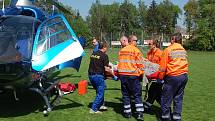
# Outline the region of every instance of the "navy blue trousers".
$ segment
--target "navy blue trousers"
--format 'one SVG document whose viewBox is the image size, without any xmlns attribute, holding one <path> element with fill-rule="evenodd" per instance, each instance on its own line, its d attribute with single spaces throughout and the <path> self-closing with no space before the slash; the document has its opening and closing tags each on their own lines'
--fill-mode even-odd
<svg viewBox="0 0 215 121">
<path fill-rule="evenodd" d="M 124 113 L 131 113 L 131 96 L 133 96 L 135 101 L 135 106 L 137 113 L 142 114 L 144 110 L 142 100 L 142 87 L 140 81 L 140 77 L 138 76 L 132 76 L 124 75 L 120 75 L 121 85 L 121 89 L 123 101 L 124 107 Z"/>
<path fill-rule="evenodd" d="M 92 105 L 92 108 L 91 109 L 95 111 L 99 110 L 99 109 L 104 103 L 104 95 L 106 86 L 105 79 L 103 75 L 89 75 L 89 78 L 91 83 L 93 87 L 96 91 L 96 97 Z"/>
<path fill-rule="evenodd" d="M 183 100 L 184 90 L 188 80 L 188 78 L 187 74 L 182 74 L 184 75 L 174 76 L 169 76 L 165 77 L 165 81 L 163 87 L 162 95 L 161 97 L 161 101 L 162 117 L 163 121 L 171 121 L 171 114 L 174 121 L 181 121 L 182 104 Z M 173 112 L 171 112 L 171 105 L 173 101 Z"/>
</svg>

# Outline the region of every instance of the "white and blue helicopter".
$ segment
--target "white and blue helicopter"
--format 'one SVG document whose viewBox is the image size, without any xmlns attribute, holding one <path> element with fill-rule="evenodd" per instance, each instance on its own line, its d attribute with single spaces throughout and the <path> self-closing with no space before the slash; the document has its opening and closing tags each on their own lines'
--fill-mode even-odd
<svg viewBox="0 0 215 121">
<path fill-rule="evenodd" d="M 38 93 L 42 96 L 45 102 L 44 114 L 46 114 L 52 110 L 55 105 L 55 102 L 58 102 L 63 95 L 58 86 L 59 80 L 53 80 L 49 77 L 51 77 L 54 70 L 58 69 L 62 69 L 66 67 L 71 67 L 79 69 L 81 61 L 81 59 L 85 52 L 84 51 L 80 41 L 67 21 L 63 14 L 57 14 L 55 9 L 52 14 L 48 14 L 48 13 L 35 5 L 35 0 L 11 0 L 9 6 L 5 7 L 4 2 L 6 1 L 3 0 L 3 7 L 0 11 L 0 90 L 3 94 L 5 90 L 13 90 L 15 99 L 18 99 L 16 95 L 16 91 L 24 88 L 29 89 Z M 56 7 L 65 11 L 66 11 L 59 3 L 58 1 L 47 0 L 46 2 L 52 3 L 54 8 Z"/>
</svg>

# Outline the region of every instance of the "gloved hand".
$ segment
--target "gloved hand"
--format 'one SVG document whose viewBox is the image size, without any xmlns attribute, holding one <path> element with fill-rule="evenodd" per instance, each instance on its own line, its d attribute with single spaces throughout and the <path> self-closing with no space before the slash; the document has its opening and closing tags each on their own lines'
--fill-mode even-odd
<svg viewBox="0 0 215 121">
<path fill-rule="evenodd" d="M 157 80 L 158 85 L 159 84 L 163 84 L 164 82 L 164 80 L 161 80 L 159 77 Z"/>
<path fill-rule="evenodd" d="M 118 77 L 117 76 L 113 76 L 113 80 L 118 81 Z"/>
</svg>

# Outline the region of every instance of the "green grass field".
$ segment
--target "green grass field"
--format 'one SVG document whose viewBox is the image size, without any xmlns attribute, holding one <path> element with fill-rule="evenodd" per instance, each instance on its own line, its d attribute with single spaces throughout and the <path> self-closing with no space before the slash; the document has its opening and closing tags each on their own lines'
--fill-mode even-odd
<svg viewBox="0 0 215 121">
<path fill-rule="evenodd" d="M 59 106 L 55 107 L 48 117 L 44 117 L 40 109 L 41 105 L 41 99 L 40 99 L 34 95 L 26 93 L 27 94 L 20 94 L 23 100 L 16 102 L 10 93 L 6 94 L 1 94 L 0 99 L 0 121 L 126 121 L 127 119 L 123 118 L 121 106 L 122 107 L 120 86 L 120 82 L 109 80 L 107 80 L 107 89 L 105 93 L 105 97 L 106 105 L 110 108 L 102 114 L 89 114 L 89 111 L 91 104 L 95 97 L 95 92 L 90 86 L 88 89 L 88 94 L 81 96 L 78 95 L 77 91 L 71 94 L 64 96 Z M 188 83 L 186 87 L 183 105 L 183 112 L 182 116 L 184 121 L 214 121 L 215 119 L 215 79 L 215 52 L 195 52 L 191 51 L 193 52 L 189 52 L 189 79 Z M 81 80 L 88 80 L 87 73 L 89 61 L 89 55 L 91 52 L 91 50 L 87 50 L 86 54 L 83 59 L 81 67 L 79 72 L 75 72 L 74 70 L 70 69 L 66 69 L 61 72 L 60 76 L 66 76 L 61 81 L 69 81 L 73 83 L 77 83 Z M 156 116 L 157 111 L 159 111 L 159 107 L 155 102 L 156 113 L 152 114 L 145 114 L 145 121 L 157 121 Z M 108 54 L 109 54 L 110 61 L 117 61 L 117 51 L 110 50 Z M 133 118 L 129 121 L 135 121 L 135 118 Z M 143 95 L 145 93 L 143 90 Z"/>
</svg>

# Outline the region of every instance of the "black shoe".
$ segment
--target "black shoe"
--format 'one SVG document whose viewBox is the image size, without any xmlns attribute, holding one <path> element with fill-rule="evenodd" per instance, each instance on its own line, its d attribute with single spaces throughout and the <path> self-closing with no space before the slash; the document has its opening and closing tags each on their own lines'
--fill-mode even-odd
<svg viewBox="0 0 215 121">
<path fill-rule="evenodd" d="M 92 83 L 90 82 L 88 82 L 88 86 L 92 86 Z"/>
<path fill-rule="evenodd" d="M 126 118 L 131 118 L 132 114 L 131 116 L 131 113 L 125 113 L 124 116 Z"/>
<path fill-rule="evenodd" d="M 144 119 L 143 114 L 138 114 L 137 117 L 137 121 L 144 121 Z"/>
<path fill-rule="evenodd" d="M 161 118 L 160 121 L 171 121 L 171 119 L 163 118 Z"/>
<path fill-rule="evenodd" d="M 172 121 L 181 121 L 181 119 L 172 119 Z"/>
</svg>

